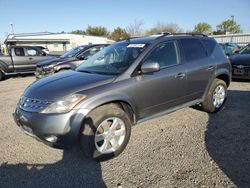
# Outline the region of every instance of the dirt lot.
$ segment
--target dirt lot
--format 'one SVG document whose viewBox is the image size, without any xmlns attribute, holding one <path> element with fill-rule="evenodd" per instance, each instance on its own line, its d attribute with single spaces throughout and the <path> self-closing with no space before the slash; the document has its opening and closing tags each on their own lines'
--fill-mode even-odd
<svg viewBox="0 0 250 188">
<path fill-rule="evenodd" d="M 106 162 L 98 163 L 85 159 L 79 151 L 75 149 L 65 151 L 53 149 L 25 135 L 15 124 L 11 115 L 21 94 L 30 83 L 34 81 L 34 77 L 14 78 L 0 82 L 0 187 L 106 187 L 211 187 L 250 187 L 250 82 L 234 82 L 230 85 L 228 100 L 223 110 L 216 114 L 208 114 L 191 108 L 187 108 L 133 127 L 131 139 L 125 151 L 117 158 Z"/>
</svg>

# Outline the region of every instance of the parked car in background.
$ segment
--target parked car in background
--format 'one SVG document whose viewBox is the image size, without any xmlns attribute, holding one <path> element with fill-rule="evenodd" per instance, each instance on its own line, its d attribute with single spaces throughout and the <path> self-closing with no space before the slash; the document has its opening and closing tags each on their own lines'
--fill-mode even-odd
<svg viewBox="0 0 250 188">
<path fill-rule="evenodd" d="M 36 46 L 36 47 L 41 49 L 41 50 L 47 54 L 49 54 L 50 53 L 48 48 L 43 46 Z"/>
<path fill-rule="evenodd" d="M 132 125 L 141 122 L 175 111 L 182 108 L 200 104 L 204 111 L 214 113 L 222 109 L 227 97 L 227 91 L 231 78 L 231 65 L 221 49 L 215 40 L 204 35 L 184 34 L 178 35 L 164 34 L 141 38 L 129 39 L 112 44 L 99 52 L 89 59 L 74 71 L 67 71 L 43 78 L 30 85 L 23 94 L 13 115 L 18 126 L 26 133 L 51 146 L 60 148 L 67 147 L 80 143 L 80 147 L 85 155 L 96 160 L 106 160 L 118 155 L 125 149 L 130 137 Z"/>
<path fill-rule="evenodd" d="M 232 65 L 232 78 L 245 79 L 250 79 L 250 44 L 248 44 L 248 45 L 241 49 L 240 51 L 229 57 Z"/>
<path fill-rule="evenodd" d="M 93 55 L 101 50 L 108 45 L 106 44 L 94 44 L 90 45 L 83 45 L 75 48 L 69 51 L 63 55 L 59 57 L 40 62 L 37 65 L 36 73 L 35 74 L 38 79 L 42 77 L 50 75 L 56 73 L 60 71 L 69 70 L 69 69 L 74 70 L 86 60 Z"/>
<path fill-rule="evenodd" d="M 219 43 L 223 50 L 226 55 L 229 56 L 240 50 L 241 47 L 236 43 L 231 42 L 227 42 L 225 43 Z"/>
<path fill-rule="evenodd" d="M 51 56 L 47 54 L 40 49 L 34 46 L 11 46 L 8 50 L 8 55 L 0 56 L 0 80 L 4 80 L 5 76 L 11 75 L 22 74 L 30 73 L 34 73 L 36 69 L 36 63 L 42 61 L 46 59 L 54 58 L 56 56 Z"/>
</svg>

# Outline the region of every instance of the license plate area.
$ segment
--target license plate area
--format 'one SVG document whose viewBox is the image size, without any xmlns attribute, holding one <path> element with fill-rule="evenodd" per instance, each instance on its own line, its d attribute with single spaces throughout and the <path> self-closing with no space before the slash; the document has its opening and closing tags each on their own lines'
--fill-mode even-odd
<svg viewBox="0 0 250 188">
<path fill-rule="evenodd" d="M 234 74 L 237 75 L 244 75 L 245 74 L 245 70 L 243 69 L 234 69 Z"/>
</svg>

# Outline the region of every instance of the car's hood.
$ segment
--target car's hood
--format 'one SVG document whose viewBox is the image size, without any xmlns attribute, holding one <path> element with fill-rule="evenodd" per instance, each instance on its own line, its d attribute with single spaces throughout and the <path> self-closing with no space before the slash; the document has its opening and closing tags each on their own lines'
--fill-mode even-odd
<svg viewBox="0 0 250 188">
<path fill-rule="evenodd" d="M 59 63 L 63 63 L 74 60 L 76 58 L 69 58 L 55 57 L 56 58 L 51 58 L 37 63 L 37 66 L 40 67 L 52 65 L 55 65 Z"/>
<path fill-rule="evenodd" d="M 37 81 L 32 84 L 25 90 L 24 95 L 25 96 L 29 98 L 46 100 L 50 101 L 54 101 L 66 96 L 77 92 L 82 91 L 95 87 L 106 84 L 112 82 L 115 78 L 115 76 L 107 75 L 93 74 L 85 73 L 74 71 L 66 71 L 64 72 L 55 74 L 51 76 L 43 78 Z"/>
<path fill-rule="evenodd" d="M 235 54 L 229 57 L 232 64 L 243 65 L 250 65 L 250 54 Z"/>
</svg>

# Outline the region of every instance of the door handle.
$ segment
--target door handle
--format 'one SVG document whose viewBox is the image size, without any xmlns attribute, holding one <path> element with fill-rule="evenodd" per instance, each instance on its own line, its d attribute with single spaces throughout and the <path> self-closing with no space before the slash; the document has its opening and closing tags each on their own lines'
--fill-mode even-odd
<svg viewBox="0 0 250 188">
<path fill-rule="evenodd" d="M 210 66 L 206 69 L 209 71 L 214 70 L 215 67 L 214 66 Z"/>
<path fill-rule="evenodd" d="M 185 73 L 179 73 L 174 77 L 178 79 L 182 79 L 187 75 Z"/>
<path fill-rule="evenodd" d="M 34 58 L 30 57 L 29 56 L 29 60 L 32 60 Z"/>
</svg>

